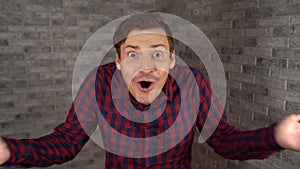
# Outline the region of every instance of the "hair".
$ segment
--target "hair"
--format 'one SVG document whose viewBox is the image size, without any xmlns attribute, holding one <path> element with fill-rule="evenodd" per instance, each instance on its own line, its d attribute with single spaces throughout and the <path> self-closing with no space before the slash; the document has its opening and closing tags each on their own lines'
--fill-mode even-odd
<svg viewBox="0 0 300 169">
<path fill-rule="evenodd" d="M 117 28 L 114 35 L 113 40 L 114 46 L 118 55 L 119 55 L 120 58 L 120 46 L 125 42 L 128 35 L 131 31 L 137 29 L 141 30 L 153 28 L 162 28 L 166 33 L 168 40 L 170 51 L 172 53 L 174 49 L 174 44 L 173 40 L 172 33 L 168 25 L 164 22 L 159 14 L 155 12 L 151 11 L 147 12 L 146 12 L 135 14 L 131 16 L 122 22 Z"/>
</svg>

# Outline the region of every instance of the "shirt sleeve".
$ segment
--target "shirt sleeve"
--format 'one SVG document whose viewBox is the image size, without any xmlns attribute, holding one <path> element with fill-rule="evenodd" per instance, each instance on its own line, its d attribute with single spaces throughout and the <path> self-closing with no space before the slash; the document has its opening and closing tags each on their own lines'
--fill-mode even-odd
<svg viewBox="0 0 300 169">
<path fill-rule="evenodd" d="M 6 142 L 11 154 L 10 159 L 3 165 L 8 167 L 12 166 L 19 167 L 44 167 L 49 166 L 55 164 L 60 164 L 64 162 L 68 161 L 74 158 L 81 150 L 85 144 L 89 139 L 89 135 L 95 130 L 97 122 L 96 123 L 97 116 L 93 109 L 97 106 L 93 95 L 94 91 L 95 75 L 91 72 L 84 81 L 81 86 L 76 97 L 71 106 L 65 122 L 58 126 L 54 129 L 53 133 L 46 135 L 36 139 L 25 139 L 17 140 L 19 139 L 2 138 Z"/>
<path fill-rule="evenodd" d="M 200 92 L 200 106 L 197 121 L 197 126 L 200 132 L 200 136 L 210 134 L 206 142 L 213 148 L 215 152 L 219 154 L 225 158 L 236 160 L 261 159 L 267 158 L 274 153 L 284 149 L 276 143 L 274 136 L 274 128 L 276 124 L 271 125 L 270 127 L 262 128 L 255 130 L 244 131 L 230 125 L 227 120 L 226 115 L 216 95 L 212 90 L 211 86 L 204 77 L 203 75 L 196 77 Z M 209 130 L 215 130 L 210 133 Z"/>
</svg>

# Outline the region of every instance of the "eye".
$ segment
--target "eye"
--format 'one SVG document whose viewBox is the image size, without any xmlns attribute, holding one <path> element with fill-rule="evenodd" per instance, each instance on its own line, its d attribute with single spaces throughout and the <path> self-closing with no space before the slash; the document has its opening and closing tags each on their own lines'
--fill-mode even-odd
<svg viewBox="0 0 300 169">
<path fill-rule="evenodd" d="M 127 54 L 129 55 L 128 56 L 132 58 L 134 58 L 138 55 L 137 54 L 136 52 L 131 52 Z"/>
<path fill-rule="evenodd" d="M 162 56 L 162 52 L 161 51 L 157 51 L 153 53 L 153 57 L 156 58 L 158 58 Z"/>
</svg>

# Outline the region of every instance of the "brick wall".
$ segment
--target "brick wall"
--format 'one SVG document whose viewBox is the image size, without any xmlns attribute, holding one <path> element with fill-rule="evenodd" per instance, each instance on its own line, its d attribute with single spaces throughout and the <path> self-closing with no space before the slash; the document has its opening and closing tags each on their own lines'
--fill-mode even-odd
<svg viewBox="0 0 300 169">
<path fill-rule="evenodd" d="M 164 12 L 174 14 L 188 20 L 197 26 L 207 35 L 214 45 L 218 52 L 225 68 L 228 86 L 228 93 L 226 109 L 230 123 L 237 126 L 242 129 L 254 129 L 266 126 L 291 113 L 297 113 L 300 109 L 300 51 L 299 47 L 300 17 L 300 1 L 294 0 L 191 0 L 184 1 L 178 0 L 166 0 L 162 1 L 156 0 L 156 10 Z M 194 144 L 193 159 L 193 168 L 210 169 L 221 169 L 225 168 L 232 169 L 250 169 L 254 168 L 269 169 L 300 169 L 300 154 L 289 151 L 283 151 L 274 155 L 268 159 L 263 161 L 253 160 L 245 162 L 241 162 L 230 160 L 226 160 L 217 155 L 206 145 Z M 188 61 L 190 56 L 183 56 Z"/>
<path fill-rule="evenodd" d="M 77 56 L 82 46 L 92 33 L 105 24 L 124 15 L 146 10 L 156 10 L 177 15 L 188 20 L 196 25 L 205 32 L 215 46 L 223 62 L 227 77 L 228 93 L 226 109 L 231 123 L 243 129 L 252 129 L 265 126 L 274 122 L 287 114 L 294 113 L 300 110 L 300 40 L 299 36 L 300 28 L 300 2 L 296 0 L 202 0 L 159 0 L 155 1 L 127 0 L 104 1 L 92 0 L 0 0 L 0 112 L 1 116 L 0 123 L 1 135 L 16 138 L 32 138 L 51 132 L 53 128 L 64 120 L 71 102 L 71 84 L 73 67 Z M 255 160 L 244 162 L 226 160 L 217 155 L 205 144 L 194 144 L 193 155 L 193 168 L 210 169 L 260 168 L 269 169 L 296 169 L 300 167 L 300 154 L 289 151 L 281 152 L 264 161 Z M 104 164 L 103 151 L 90 141 L 82 152 L 71 162 L 49 168 L 103 168 Z M 189 64 L 194 65 L 194 53 L 184 47 L 178 41 L 179 52 Z"/>
<path fill-rule="evenodd" d="M 75 61 L 81 48 L 89 37 L 103 25 L 113 20 L 125 15 L 146 10 L 153 10 L 155 6 L 154 0 L 145 2 L 141 0 L 114 0 L 113 2 L 102 0 L 9 0 L 0 0 L 0 116 L 0 135 L 16 138 L 34 138 L 52 131 L 54 127 L 64 121 L 72 99 L 72 75 Z M 50 167 L 55 169 L 60 168 L 95 169 L 104 168 L 104 162 L 103 151 L 90 140 L 80 154 L 72 161 L 63 165 Z"/>
</svg>

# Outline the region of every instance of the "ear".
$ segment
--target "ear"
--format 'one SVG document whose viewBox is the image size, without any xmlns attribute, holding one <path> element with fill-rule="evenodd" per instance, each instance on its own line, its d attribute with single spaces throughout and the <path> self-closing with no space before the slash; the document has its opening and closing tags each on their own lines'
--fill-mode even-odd
<svg viewBox="0 0 300 169">
<path fill-rule="evenodd" d="M 171 52 L 170 65 L 170 69 L 172 69 L 175 65 L 176 61 L 175 50 L 173 50 L 172 54 Z"/>
<path fill-rule="evenodd" d="M 116 53 L 116 59 L 115 63 L 116 61 L 116 66 L 118 70 L 121 70 L 121 61 L 118 53 Z"/>
</svg>

